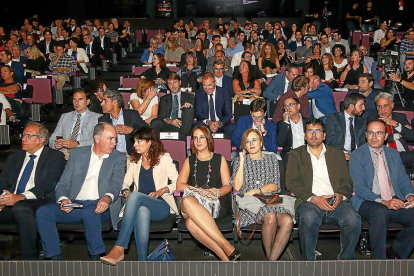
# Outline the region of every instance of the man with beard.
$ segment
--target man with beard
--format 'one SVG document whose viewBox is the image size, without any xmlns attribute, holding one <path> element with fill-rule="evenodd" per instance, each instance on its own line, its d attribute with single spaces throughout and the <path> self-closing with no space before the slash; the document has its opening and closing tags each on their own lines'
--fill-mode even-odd
<svg viewBox="0 0 414 276">
<path fill-rule="evenodd" d="M 366 129 L 366 120 L 361 117 L 365 109 L 364 102 L 365 97 L 363 95 L 354 93 L 347 96 L 344 101 L 344 111 L 338 113 L 334 113 L 328 116 L 326 127 L 326 143 L 331 146 L 343 150 L 347 161 L 349 160 L 352 152 L 357 148 L 366 143 L 365 135 Z"/>
<path fill-rule="evenodd" d="M 403 96 L 406 101 L 409 105 L 411 110 L 413 110 L 414 106 L 414 58 L 409 58 L 404 61 L 404 72 L 401 77 L 400 77 L 393 73 L 390 74 L 390 78 L 399 83 L 403 86 L 404 92 Z"/>
<path fill-rule="evenodd" d="M 377 113 L 377 111 L 375 103 L 375 99 L 379 92 L 372 89 L 374 82 L 374 76 L 368 73 L 364 73 L 359 76 L 358 85 L 358 91 L 352 92 L 351 91 L 348 95 L 352 93 L 357 93 L 361 94 L 366 97 L 365 98 L 365 111 L 362 116 L 366 118 L 371 115 Z"/>
</svg>

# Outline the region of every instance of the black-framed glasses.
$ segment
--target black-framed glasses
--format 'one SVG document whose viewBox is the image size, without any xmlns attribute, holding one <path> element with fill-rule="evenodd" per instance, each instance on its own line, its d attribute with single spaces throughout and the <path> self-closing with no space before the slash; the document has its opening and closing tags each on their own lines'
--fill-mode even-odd
<svg viewBox="0 0 414 276">
<path fill-rule="evenodd" d="M 24 138 L 28 140 L 30 140 L 34 137 L 40 138 L 42 136 L 38 135 L 36 135 L 24 133 L 22 135 L 22 139 Z"/>
<path fill-rule="evenodd" d="M 297 103 L 289 103 L 282 106 L 285 108 L 292 107 L 297 105 Z"/>
<path fill-rule="evenodd" d="M 255 120 L 263 120 L 264 116 L 257 116 L 251 115 L 252 119 Z"/>
<path fill-rule="evenodd" d="M 373 137 L 374 135 L 378 137 L 378 136 L 382 136 L 385 135 L 385 132 L 381 131 L 373 132 L 375 131 L 367 131 L 367 135 L 370 137 Z"/>
</svg>

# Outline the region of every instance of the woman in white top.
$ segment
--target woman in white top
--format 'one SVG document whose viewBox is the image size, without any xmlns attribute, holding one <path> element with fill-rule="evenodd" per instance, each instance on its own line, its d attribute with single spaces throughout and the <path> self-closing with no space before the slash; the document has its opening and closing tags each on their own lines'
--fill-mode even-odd
<svg viewBox="0 0 414 276">
<path fill-rule="evenodd" d="M 333 65 L 337 70 L 338 74 L 348 63 L 348 61 L 345 57 L 346 50 L 344 46 L 341 44 L 336 44 L 332 47 L 333 57 L 334 57 L 333 61 Z"/>
<path fill-rule="evenodd" d="M 158 116 L 158 99 L 157 92 L 154 86 L 154 81 L 150 79 L 141 79 L 137 85 L 136 93 L 132 93 L 130 99 L 129 104 L 129 108 L 132 109 L 137 110 L 141 116 L 146 122 L 146 123 L 150 124 L 152 120 Z"/>
<path fill-rule="evenodd" d="M 74 57 L 75 60 L 77 65 L 77 71 L 87 74 L 88 73 L 88 69 L 86 65 L 87 62 L 89 62 L 89 59 L 84 48 L 78 48 L 79 40 L 78 38 L 74 37 L 69 39 L 69 45 L 71 47 L 67 50 L 67 54 Z"/>
</svg>

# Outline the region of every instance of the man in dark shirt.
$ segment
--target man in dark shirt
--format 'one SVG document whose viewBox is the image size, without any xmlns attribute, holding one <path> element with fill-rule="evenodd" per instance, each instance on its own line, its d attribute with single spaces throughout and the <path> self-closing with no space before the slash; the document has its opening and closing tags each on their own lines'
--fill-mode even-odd
<svg viewBox="0 0 414 276">
<path fill-rule="evenodd" d="M 373 25 L 375 21 L 377 18 L 377 14 L 376 10 L 371 6 L 373 6 L 372 1 L 369 1 L 368 0 L 366 9 L 364 10 L 363 11 L 360 18 L 359 25 L 360 26 L 362 31 L 372 31 L 373 29 Z"/>
</svg>

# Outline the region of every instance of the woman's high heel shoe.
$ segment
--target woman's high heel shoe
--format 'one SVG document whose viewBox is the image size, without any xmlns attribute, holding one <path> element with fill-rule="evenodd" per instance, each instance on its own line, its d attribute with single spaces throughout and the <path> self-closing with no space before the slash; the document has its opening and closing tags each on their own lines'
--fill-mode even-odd
<svg viewBox="0 0 414 276">
<path fill-rule="evenodd" d="M 102 263 L 109 265 L 116 266 L 120 261 L 124 260 L 124 253 L 116 259 L 111 258 L 106 256 L 105 257 L 101 257 L 100 259 Z"/>
<path fill-rule="evenodd" d="M 241 255 L 241 254 L 236 248 L 228 257 L 229 261 L 236 261 Z"/>
</svg>

